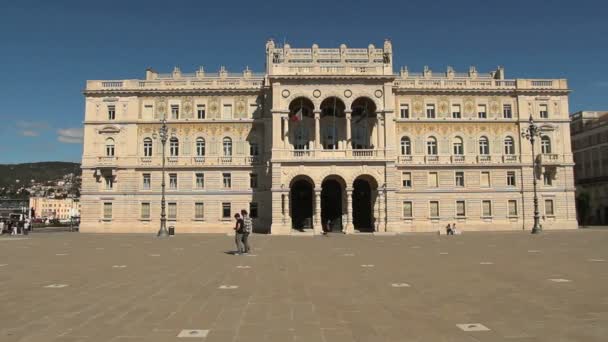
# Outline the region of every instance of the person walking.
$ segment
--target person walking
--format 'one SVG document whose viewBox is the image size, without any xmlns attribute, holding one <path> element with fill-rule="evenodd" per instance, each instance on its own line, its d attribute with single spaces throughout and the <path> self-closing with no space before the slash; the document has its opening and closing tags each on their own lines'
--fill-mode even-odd
<svg viewBox="0 0 608 342">
<path fill-rule="evenodd" d="M 235 241 L 237 249 L 237 250 L 234 255 L 241 255 L 244 251 L 244 249 L 242 245 L 243 243 L 242 238 L 243 240 L 244 226 L 244 222 L 239 213 L 235 213 L 234 217 L 236 221 L 234 231 L 235 229 Z"/>
<path fill-rule="evenodd" d="M 241 209 L 241 214 L 243 218 L 243 227 L 244 225 L 242 240 L 243 245 L 244 249 L 244 253 L 249 253 L 250 251 L 250 246 L 248 242 L 249 235 L 252 233 L 252 220 L 248 213 L 244 208 L 242 211 Z"/>
</svg>

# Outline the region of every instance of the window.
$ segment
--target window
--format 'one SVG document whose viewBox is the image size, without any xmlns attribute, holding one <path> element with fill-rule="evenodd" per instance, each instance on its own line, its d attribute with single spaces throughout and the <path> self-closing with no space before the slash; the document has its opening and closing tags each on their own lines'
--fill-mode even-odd
<svg viewBox="0 0 608 342">
<path fill-rule="evenodd" d="M 508 210 L 509 216 L 516 216 L 518 215 L 517 202 L 516 200 L 509 200 L 508 203 Z"/>
<path fill-rule="evenodd" d="M 196 173 L 195 178 L 196 176 L 196 188 L 199 189 L 203 189 L 204 187 L 204 182 L 205 184 L 204 177 L 204 173 Z"/>
<path fill-rule="evenodd" d="M 454 138 L 453 147 L 453 154 L 456 155 L 464 155 L 463 139 L 460 137 L 456 137 Z"/>
<path fill-rule="evenodd" d="M 485 104 L 481 104 L 479 105 L 478 106 L 478 118 L 482 118 L 483 119 L 487 118 L 487 111 L 486 106 Z"/>
<path fill-rule="evenodd" d="M 223 119 L 232 119 L 233 114 L 232 105 L 233 104 L 224 104 L 223 107 Z"/>
<path fill-rule="evenodd" d="M 149 157 L 153 156 L 152 155 L 153 150 L 152 145 L 152 139 L 150 138 L 146 138 L 144 139 L 143 148 L 144 156 Z"/>
<path fill-rule="evenodd" d="M 453 105 L 452 106 L 452 118 L 456 119 L 460 119 L 462 117 L 461 114 L 461 107 L 459 104 L 455 104 Z"/>
<path fill-rule="evenodd" d="M 438 218 L 439 216 L 439 202 L 437 201 L 432 201 L 431 200 L 429 209 L 430 211 L 429 213 L 431 218 Z"/>
<path fill-rule="evenodd" d="M 460 187 L 464 187 L 465 182 L 464 177 L 464 172 L 460 171 L 456 171 L 458 172 L 455 172 L 455 186 Z"/>
<path fill-rule="evenodd" d="M 489 141 L 487 137 L 483 136 L 479 139 L 479 154 L 482 155 L 488 155 L 489 153 Z"/>
<path fill-rule="evenodd" d="M 258 216 L 258 203 L 256 202 L 250 202 L 249 207 L 249 214 L 250 218 L 257 218 Z"/>
<path fill-rule="evenodd" d="M 250 142 L 250 156 L 258 156 L 259 154 L 259 147 L 257 143 L 258 142 Z"/>
<path fill-rule="evenodd" d="M 141 211 L 140 218 L 145 220 L 146 219 L 150 219 L 150 203 L 148 202 L 143 202 L 145 203 L 141 203 Z"/>
<path fill-rule="evenodd" d="M 546 199 L 545 202 L 545 215 L 548 216 L 554 216 L 554 201 L 551 199 Z"/>
<path fill-rule="evenodd" d="M 228 137 L 224 137 L 226 138 L 223 138 L 223 155 L 227 157 L 228 156 L 232 156 L 232 139 Z"/>
<path fill-rule="evenodd" d="M 308 136 L 309 136 L 307 128 L 303 125 L 299 125 L 295 130 L 295 144 L 294 148 L 297 150 L 307 150 L 308 148 Z"/>
<path fill-rule="evenodd" d="M 179 119 L 179 105 L 171 105 L 171 118 L 174 119 Z"/>
<path fill-rule="evenodd" d="M 169 176 L 169 188 L 172 190 L 177 190 L 178 185 L 177 182 L 177 174 L 175 173 L 170 173 Z"/>
<path fill-rule="evenodd" d="M 151 104 L 146 104 L 145 103 L 143 112 L 145 120 L 146 119 L 151 119 L 153 115 L 153 105 Z"/>
<path fill-rule="evenodd" d="M 258 104 L 256 103 L 250 103 L 249 106 L 249 118 L 254 118 L 256 116 L 256 112 L 258 109 Z"/>
<path fill-rule="evenodd" d="M 106 176 L 105 178 L 104 176 L 105 182 L 105 189 L 108 190 L 112 190 L 113 188 L 113 177 L 111 176 Z"/>
<path fill-rule="evenodd" d="M 438 187 L 438 173 L 436 172 L 429 172 L 428 175 L 428 186 L 431 187 Z"/>
<path fill-rule="evenodd" d="M 174 157 L 179 156 L 179 141 L 176 137 L 172 137 L 171 139 L 170 137 L 170 156 Z"/>
<path fill-rule="evenodd" d="M 405 188 L 410 188 L 412 187 L 412 183 L 411 172 L 402 172 L 402 186 Z"/>
<path fill-rule="evenodd" d="M 410 117 L 409 108 L 409 104 L 401 104 L 400 107 L 400 118 L 404 119 L 408 119 Z"/>
<path fill-rule="evenodd" d="M 197 118 L 200 119 L 205 119 L 206 117 L 206 108 L 205 104 L 198 104 L 197 107 Z"/>
<path fill-rule="evenodd" d="M 230 219 L 231 213 L 231 203 L 225 202 L 223 202 L 222 205 L 222 218 L 225 219 Z"/>
<path fill-rule="evenodd" d="M 483 200 L 482 203 L 482 217 L 491 217 L 492 215 L 492 204 L 490 200 Z"/>
<path fill-rule="evenodd" d="M 147 173 L 142 175 L 143 177 L 143 186 L 142 186 L 144 190 L 150 190 L 151 188 L 151 174 Z"/>
<path fill-rule="evenodd" d="M 106 156 L 109 157 L 114 157 L 115 155 L 115 148 L 114 139 L 110 138 L 108 138 L 107 137 L 105 146 L 106 150 Z"/>
<path fill-rule="evenodd" d="M 401 155 L 411 155 L 411 141 L 409 137 L 402 137 L 401 140 Z"/>
<path fill-rule="evenodd" d="M 107 106 L 108 112 L 108 120 L 115 120 L 116 112 L 116 110 L 115 105 L 109 105 Z"/>
<path fill-rule="evenodd" d="M 515 153 L 514 139 L 511 137 L 509 136 L 504 139 L 504 153 L 507 155 L 514 155 Z"/>
<path fill-rule="evenodd" d="M 490 172 L 481 172 L 480 185 L 482 187 L 490 187 Z"/>
<path fill-rule="evenodd" d="M 403 204 L 403 217 L 406 218 L 412 218 L 413 214 L 412 206 L 412 202 L 410 201 L 404 201 Z"/>
<path fill-rule="evenodd" d="M 231 188 L 231 174 L 229 173 L 224 173 L 222 174 L 223 180 L 223 187 L 226 188 Z"/>
<path fill-rule="evenodd" d="M 170 220 L 176 220 L 177 216 L 177 203 L 173 202 L 169 202 L 168 205 L 168 209 L 167 218 Z"/>
<path fill-rule="evenodd" d="M 103 207 L 103 218 L 107 220 L 112 219 L 112 203 L 110 202 L 104 202 Z"/>
<path fill-rule="evenodd" d="M 206 145 L 205 143 L 205 139 L 201 137 L 198 137 L 196 140 L 196 156 L 201 157 L 205 156 L 205 149 Z"/>
<path fill-rule="evenodd" d="M 432 137 L 429 137 L 427 140 L 427 154 L 430 155 L 437 155 L 438 151 L 436 138 Z"/>
<path fill-rule="evenodd" d="M 253 173 L 251 173 L 250 176 L 250 188 L 252 189 L 256 189 L 258 186 L 258 179 L 257 174 Z"/>
<path fill-rule="evenodd" d="M 540 104 L 539 108 L 539 114 L 540 118 L 548 118 L 548 108 L 547 104 Z"/>
<path fill-rule="evenodd" d="M 204 203 L 200 202 L 196 202 L 198 203 L 195 203 L 195 220 L 202 220 L 204 217 Z"/>
<path fill-rule="evenodd" d="M 503 118 L 507 119 L 511 119 L 512 117 L 512 107 L 510 104 L 507 104 L 503 105 Z"/>
<path fill-rule="evenodd" d="M 427 104 L 426 107 L 426 117 L 429 118 L 436 118 L 435 107 L 435 105 L 433 104 Z"/>
<path fill-rule="evenodd" d="M 459 217 L 465 217 L 466 215 L 466 206 L 465 201 L 459 200 L 461 201 L 456 201 L 456 216 Z"/>
<path fill-rule="evenodd" d="M 511 187 L 516 186 L 516 176 L 515 171 L 507 171 L 507 175 L 506 179 L 507 185 Z"/>
<path fill-rule="evenodd" d="M 542 154 L 551 154 L 551 142 L 549 137 L 547 136 L 542 136 L 541 139 L 541 150 Z"/>
<path fill-rule="evenodd" d="M 543 182 L 545 186 L 550 186 L 554 185 L 552 183 L 553 179 L 552 172 L 547 170 L 543 174 Z"/>
</svg>

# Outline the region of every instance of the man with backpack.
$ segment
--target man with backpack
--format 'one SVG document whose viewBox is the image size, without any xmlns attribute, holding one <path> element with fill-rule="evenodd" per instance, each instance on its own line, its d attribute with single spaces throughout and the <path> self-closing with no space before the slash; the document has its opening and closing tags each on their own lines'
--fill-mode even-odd
<svg viewBox="0 0 608 342">
<path fill-rule="evenodd" d="M 252 233 L 252 220 L 248 213 L 244 208 L 241 212 L 241 213 L 243 217 L 243 221 L 244 231 L 242 235 L 242 243 L 244 247 L 244 253 L 249 253 L 250 251 L 250 247 L 248 242 L 248 238 L 251 233 Z"/>
</svg>

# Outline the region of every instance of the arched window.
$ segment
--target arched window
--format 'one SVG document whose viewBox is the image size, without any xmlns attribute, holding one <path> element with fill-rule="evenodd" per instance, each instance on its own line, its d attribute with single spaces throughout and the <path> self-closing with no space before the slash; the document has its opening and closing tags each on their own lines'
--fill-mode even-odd
<svg viewBox="0 0 608 342">
<path fill-rule="evenodd" d="M 199 156 L 205 156 L 205 142 L 204 138 L 200 137 L 199 136 L 196 140 L 196 155 Z"/>
<path fill-rule="evenodd" d="M 106 156 L 111 157 L 115 156 L 115 146 L 114 139 L 112 138 L 107 138 L 105 144 L 106 152 Z"/>
<path fill-rule="evenodd" d="M 227 137 L 223 138 L 223 155 L 226 156 L 232 156 L 232 142 L 231 138 Z"/>
<path fill-rule="evenodd" d="M 430 155 L 436 155 L 438 154 L 437 141 L 435 137 L 429 137 L 427 140 L 427 154 Z"/>
<path fill-rule="evenodd" d="M 308 128 L 303 125 L 299 125 L 295 130 L 295 143 L 294 148 L 297 150 L 306 150 L 309 148 L 308 137 Z"/>
<path fill-rule="evenodd" d="M 179 141 L 176 137 L 172 137 L 171 139 L 170 137 L 170 156 L 174 157 L 179 156 Z"/>
<path fill-rule="evenodd" d="M 411 141 L 409 137 L 402 137 L 401 140 L 401 155 L 411 155 Z"/>
<path fill-rule="evenodd" d="M 153 156 L 152 155 L 153 150 L 152 143 L 152 139 L 150 138 L 145 138 L 143 142 L 143 148 L 144 156 L 149 157 Z"/>
<path fill-rule="evenodd" d="M 513 137 L 507 136 L 504 141 L 504 151 L 505 155 L 511 155 L 515 154 L 515 150 L 514 141 Z"/>
<path fill-rule="evenodd" d="M 551 154 L 551 142 L 549 137 L 547 136 L 542 136 L 541 139 L 541 150 L 542 154 Z"/>
<path fill-rule="evenodd" d="M 453 154 L 456 155 L 462 155 L 464 154 L 463 139 L 460 137 L 456 137 L 454 138 L 453 147 Z"/>
<path fill-rule="evenodd" d="M 488 155 L 489 153 L 489 141 L 487 137 L 483 136 L 479 139 L 479 154 L 482 155 Z"/>
</svg>

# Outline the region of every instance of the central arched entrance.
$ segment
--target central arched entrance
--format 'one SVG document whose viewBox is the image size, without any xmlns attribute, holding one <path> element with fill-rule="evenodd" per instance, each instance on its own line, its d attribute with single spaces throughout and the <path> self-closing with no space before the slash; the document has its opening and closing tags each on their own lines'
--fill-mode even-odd
<svg viewBox="0 0 608 342">
<path fill-rule="evenodd" d="M 327 231 L 340 232 L 342 231 L 343 194 L 343 186 L 337 179 L 327 179 L 322 182 L 321 201 L 321 215 L 322 225 Z"/>
<path fill-rule="evenodd" d="M 300 230 L 312 228 L 313 216 L 313 202 L 314 192 L 312 183 L 305 179 L 300 179 L 293 182 L 290 188 L 290 204 L 292 223 L 292 228 Z"/>
<path fill-rule="evenodd" d="M 375 200 L 375 195 L 377 187 L 375 180 L 363 176 L 356 179 L 353 184 L 352 203 L 352 211 L 353 225 L 355 229 L 361 232 L 373 232 L 375 225 L 373 213 L 373 209 Z"/>
</svg>

